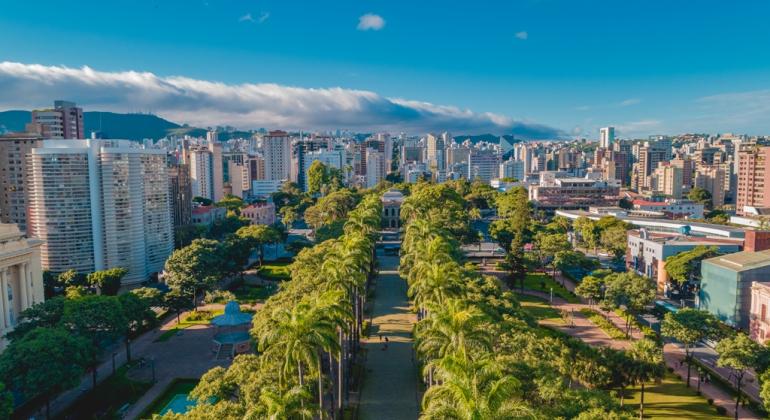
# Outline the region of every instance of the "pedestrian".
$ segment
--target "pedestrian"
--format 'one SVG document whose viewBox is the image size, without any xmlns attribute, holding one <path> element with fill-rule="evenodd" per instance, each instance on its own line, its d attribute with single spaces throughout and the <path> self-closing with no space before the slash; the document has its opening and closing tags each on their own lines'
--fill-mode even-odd
<svg viewBox="0 0 770 420">
<path fill-rule="evenodd" d="M 383 339 L 385 339 L 386 345 L 387 347 L 387 343 L 389 342 L 389 340 L 387 336 Z"/>
<path fill-rule="evenodd" d="M 383 340 L 383 337 L 381 333 L 377 334 L 379 335 L 379 339 L 382 343 Z"/>
</svg>

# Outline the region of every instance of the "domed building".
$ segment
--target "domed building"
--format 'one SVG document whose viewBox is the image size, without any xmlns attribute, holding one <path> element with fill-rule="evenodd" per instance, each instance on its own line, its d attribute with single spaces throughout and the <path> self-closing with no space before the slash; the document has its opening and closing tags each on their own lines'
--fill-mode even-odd
<svg viewBox="0 0 770 420">
<path fill-rule="evenodd" d="M 404 196 L 399 190 L 391 189 L 383 194 L 381 198 L 383 210 L 382 221 L 382 228 L 390 230 L 398 230 L 400 227 L 400 208 L 404 200 Z"/>
</svg>

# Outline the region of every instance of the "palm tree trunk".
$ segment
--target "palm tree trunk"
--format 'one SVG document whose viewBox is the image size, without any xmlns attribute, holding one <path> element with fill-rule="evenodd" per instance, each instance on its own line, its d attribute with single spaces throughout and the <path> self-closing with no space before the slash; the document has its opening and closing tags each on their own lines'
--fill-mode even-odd
<svg viewBox="0 0 770 420">
<path fill-rule="evenodd" d="M 301 388 L 304 385 L 303 378 L 302 364 L 298 360 L 298 370 L 299 384 Z"/>
<path fill-rule="evenodd" d="M 741 393 L 742 377 L 743 375 L 741 374 L 737 381 L 737 393 L 735 406 L 734 417 L 735 420 L 738 420 L 738 415 L 739 405 L 741 398 Z"/>
<path fill-rule="evenodd" d="M 691 360 L 689 350 L 687 347 L 685 349 L 687 365 L 687 376 L 686 387 L 690 387 L 691 371 Z"/>
<path fill-rule="evenodd" d="M 126 359 L 127 362 L 131 362 L 132 357 L 131 356 L 131 351 L 130 340 L 127 334 L 125 338 Z"/>
<path fill-rule="evenodd" d="M 322 378 L 323 378 L 321 362 L 320 356 L 317 363 L 318 375 L 318 388 L 319 410 L 319 419 L 323 419 L 323 406 L 324 408 L 323 399 L 323 391 Z"/>
<path fill-rule="evenodd" d="M 642 420 L 644 416 L 644 404 L 645 388 L 645 384 L 643 380 L 641 383 L 640 404 L 640 420 Z"/>
</svg>

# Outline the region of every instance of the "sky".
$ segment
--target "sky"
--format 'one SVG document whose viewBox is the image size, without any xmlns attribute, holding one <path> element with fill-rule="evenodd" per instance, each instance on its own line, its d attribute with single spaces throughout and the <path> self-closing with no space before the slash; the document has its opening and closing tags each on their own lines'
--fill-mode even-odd
<svg viewBox="0 0 770 420">
<path fill-rule="evenodd" d="M 390 130 L 412 132 L 449 130 L 456 134 L 511 133 L 526 137 L 577 136 L 597 138 L 599 127 L 613 125 L 621 138 L 688 132 L 770 134 L 770 24 L 770 1 L 555 0 L 465 1 L 339 0 L 335 1 L 209 0 L 60 1 L 38 0 L 34 2 L 6 1 L 0 14 L 0 110 L 48 106 L 53 99 L 71 99 L 88 109 L 156 113 L 171 120 L 199 125 L 230 124 L 242 128 Z"/>
</svg>

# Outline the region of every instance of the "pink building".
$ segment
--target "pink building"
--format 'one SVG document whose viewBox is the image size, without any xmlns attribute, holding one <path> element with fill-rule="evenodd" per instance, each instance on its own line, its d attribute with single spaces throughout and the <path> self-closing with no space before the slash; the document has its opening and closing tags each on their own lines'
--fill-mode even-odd
<svg viewBox="0 0 770 420">
<path fill-rule="evenodd" d="M 216 220 L 225 219 L 227 210 L 222 207 L 218 207 L 212 205 L 208 206 L 199 206 L 192 209 L 192 224 L 211 226 Z"/>
<path fill-rule="evenodd" d="M 751 339 L 763 344 L 770 339 L 770 316 L 767 309 L 770 308 L 770 283 L 757 282 L 753 282 L 751 289 L 751 306 L 749 326 Z"/>
<path fill-rule="evenodd" d="M 241 210 L 241 215 L 249 219 L 253 225 L 273 225 L 276 221 L 276 212 L 274 203 L 258 203 L 256 204 L 252 204 L 246 207 Z"/>
</svg>

